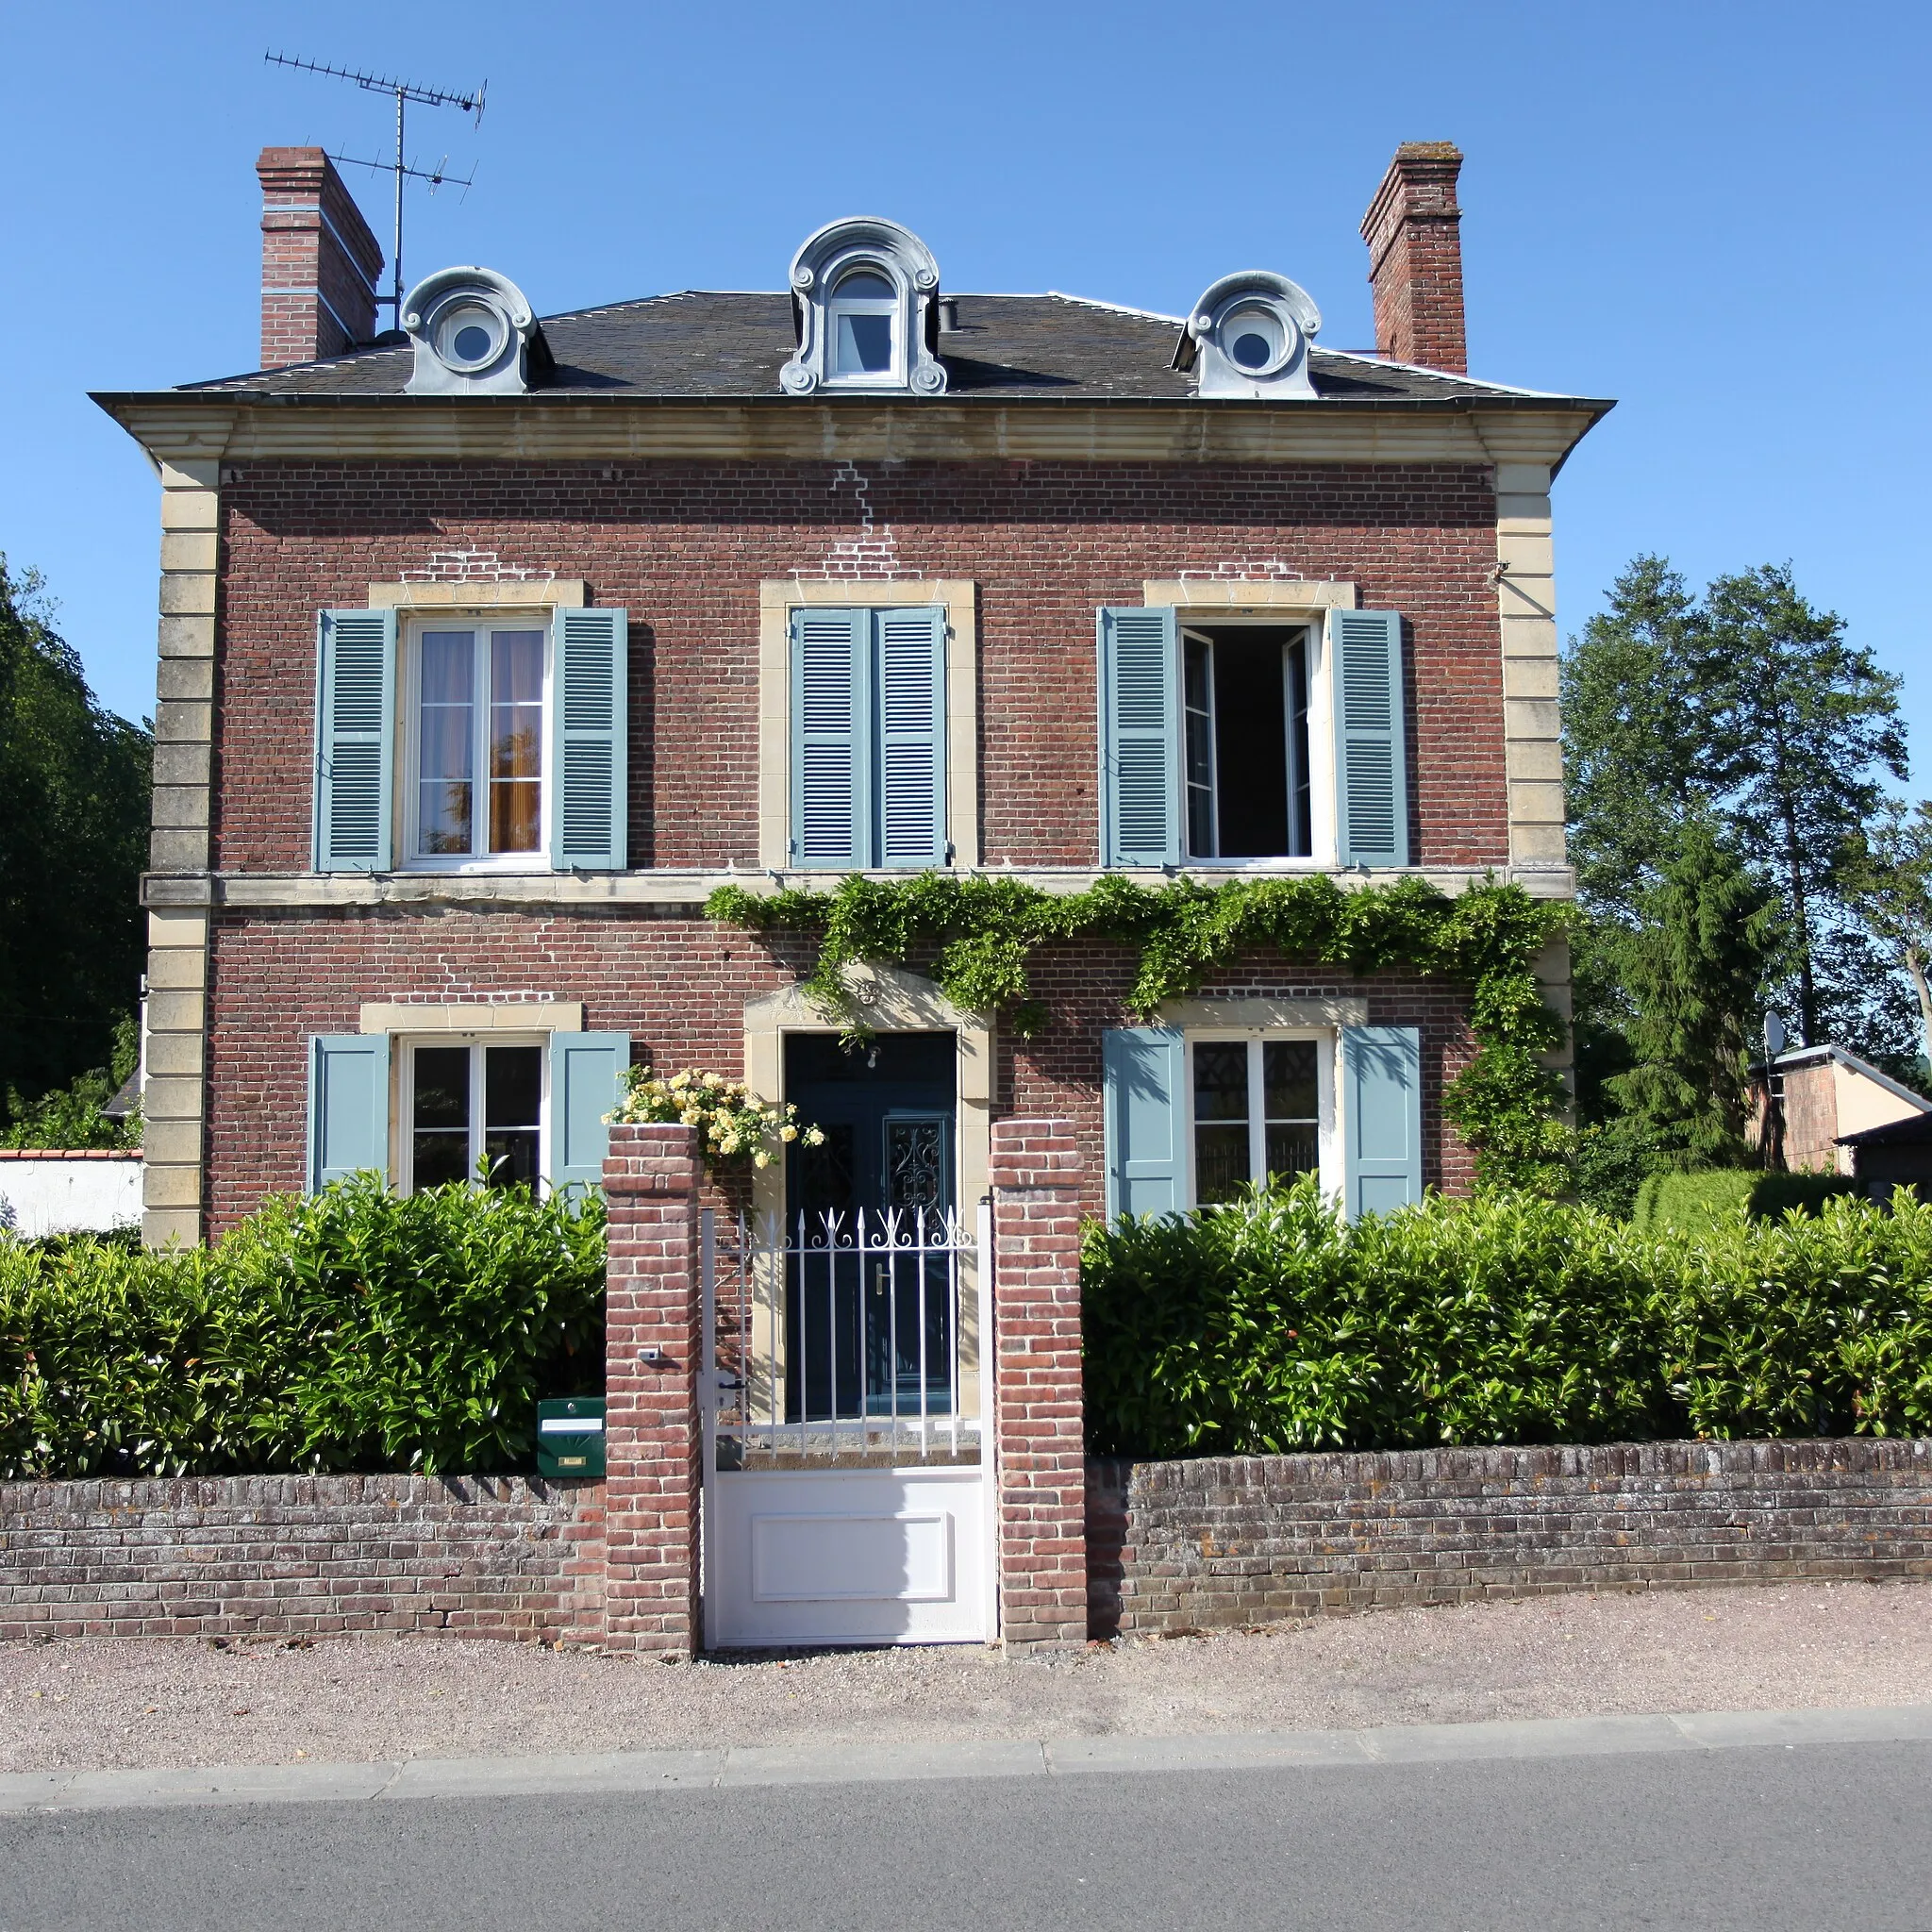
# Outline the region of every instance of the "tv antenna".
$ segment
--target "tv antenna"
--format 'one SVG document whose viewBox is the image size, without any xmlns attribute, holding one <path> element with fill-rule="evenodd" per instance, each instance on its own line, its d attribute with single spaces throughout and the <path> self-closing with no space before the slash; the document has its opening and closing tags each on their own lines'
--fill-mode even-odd
<svg viewBox="0 0 1932 1932">
<path fill-rule="evenodd" d="M 433 169 L 417 169 L 405 161 L 405 115 L 408 103 L 430 107 L 454 107 L 474 117 L 473 125 L 480 125 L 485 105 L 487 79 L 471 93 L 425 87 L 403 79 L 347 69 L 276 53 L 265 52 L 264 62 L 351 82 L 366 91 L 391 95 L 395 110 L 395 157 L 391 162 L 330 154 L 330 160 L 394 175 L 394 196 L 391 295 L 376 297 L 377 305 L 391 307 L 393 325 L 399 328 L 403 295 L 402 268 L 405 183 L 409 177 L 425 181 L 431 193 L 445 183 L 459 186 L 467 192 L 474 181 L 475 165 L 468 176 L 456 177 L 447 171 L 447 157 Z"/>
</svg>

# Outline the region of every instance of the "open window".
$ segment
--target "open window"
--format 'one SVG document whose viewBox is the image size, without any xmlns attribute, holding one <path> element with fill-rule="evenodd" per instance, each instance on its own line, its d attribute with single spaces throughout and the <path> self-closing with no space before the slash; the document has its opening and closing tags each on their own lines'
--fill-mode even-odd
<svg viewBox="0 0 1932 1932">
<path fill-rule="evenodd" d="M 1309 642 L 1306 626 L 1199 628 L 1191 625 L 1182 632 L 1186 846 L 1189 859 L 1239 861 L 1277 857 L 1307 857 L 1313 852 L 1308 719 Z"/>
<path fill-rule="evenodd" d="M 1407 866 L 1409 856 L 1402 622 L 1397 612 L 1330 609 L 1323 625 L 1179 619 L 1173 607 L 1107 608 L 1098 612 L 1101 859 L 1106 866 L 1247 865 L 1296 859 L 1371 869 Z"/>
</svg>

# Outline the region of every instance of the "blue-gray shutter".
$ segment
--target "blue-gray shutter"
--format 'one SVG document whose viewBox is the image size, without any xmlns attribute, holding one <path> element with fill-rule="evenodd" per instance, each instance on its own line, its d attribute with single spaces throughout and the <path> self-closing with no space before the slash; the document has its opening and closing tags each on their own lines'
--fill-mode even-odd
<svg viewBox="0 0 1932 1932">
<path fill-rule="evenodd" d="M 314 863 L 318 872 L 383 872 L 391 869 L 396 617 L 392 609 L 322 610 L 318 625 L 318 694 L 314 840 Z"/>
<path fill-rule="evenodd" d="M 1181 796 L 1177 696 L 1178 677 L 1175 613 L 1171 608 L 1102 608 L 1098 614 L 1099 701 L 1101 752 L 1102 863 L 1108 867 L 1178 865 L 1181 855 Z"/>
<path fill-rule="evenodd" d="M 869 728 L 870 613 L 861 609 L 813 608 L 792 612 L 791 859 L 799 868 L 863 869 L 870 861 Z"/>
<path fill-rule="evenodd" d="M 884 608 L 871 614 L 876 634 L 878 750 L 878 832 L 875 862 L 882 867 L 929 867 L 945 862 L 945 615 L 939 608 Z"/>
<path fill-rule="evenodd" d="M 1417 1028 L 1403 1026 L 1355 1026 L 1341 1028 L 1346 1210 L 1351 1220 L 1366 1212 L 1382 1212 L 1420 1202 L 1423 1194 L 1420 1034 Z"/>
<path fill-rule="evenodd" d="M 555 868 L 621 872 L 626 865 L 627 807 L 627 612 L 622 609 L 558 608 L 553 621 L 553 686 L 551 859 Z"/>
<path fill-rule="evenodd" d="M 310 1192 L 360 1171 L 373 1171 L 388 1180 L 391 1041 L 387 1035 L 311 1036 L 308 1076 L 308 1183 Z"/>
<path fill-rule="evenodd" d="M 1326 637 L 1334 723 L 1339 859 L 1342 865 L 1406 866 L 1409 861 L 1401 618 L 1397 612 L 1330 610 Z"/>
<path fill-rule="evenodd" d="M 593 1187 L 601 1185 L 608 1138 L 608 1117 L 619 1100 L 624 1072 L 630 1064 L 631 1040 L 625 1033 L 558 1032 L 550 1037 L 551 1186 L 558 1189 L 574 1183 Z"/>
<path fill-rule="evenodd" d="M 1186 1062 L 1184 1037 L 1176 1028 L 1109 1028 L 1103 1033 L 1103 1074 L 1107 1171 L 1107 1212 L 1109 1223 L 1123 1214 L 1173 1213 L 1186 1208 L 1185 1089 Z"/>
</svg>

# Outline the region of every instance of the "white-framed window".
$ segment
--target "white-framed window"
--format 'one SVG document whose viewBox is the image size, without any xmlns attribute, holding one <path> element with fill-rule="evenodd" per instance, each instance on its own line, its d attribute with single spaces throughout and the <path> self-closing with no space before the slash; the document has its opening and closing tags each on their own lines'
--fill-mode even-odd
<svg viewBox="0 0 1932 1932">
<path fill-rule="evenodd" d="M 1188 625 L 1181 630 L 1186 854 L 1192 860 L 1236 860 L 1308 857 L 1314 849 L 1309 720 L 1310 672 L 1315 651 L 1307 627 L 1246 625 L 1208 628 Z"/>
<path fill-rule="evenodd" d="M 478 1040 L 441 1036 L 403 1041 L 398 1100 L 403 1127 L 399 1180 L 406 1193 L 454 1181 L 470 1180 L 494 1186 L 538 1186 L 547 1174 L 545 1153 L 548 1104 L 545 1041 L 533 1036 Z"/>
<path fill-rule="evenodd" d="M 403 658 L 405 863 L 413 868 L 526 867 L 543 861 L 549 845 L 549 631 L 541 622 L 526 616 L 496 620 L 424 620 L 409 624 Z"/>
<path fill-rule="evenodd" d="M 899 324 L 904 298 L 883 269 L 864 262 L 843 273 L 834 284 L 827 307 L 828 350 L 827 385 L 901 387 L 905 384 L 901 341 L 905 332 Z"/>
<path fill-rule="evenodd" d="M 1185 1043 L 1188 1143 L 1189 1206 L 1207 1206 L 1233 1199 L 1249 1183 L 1261 1179 L 1289 1180 L 1310 1172 L 1335 1187 L 1335 1037 L 1331 1032 L 1188 1033 Z"/>
</svg>

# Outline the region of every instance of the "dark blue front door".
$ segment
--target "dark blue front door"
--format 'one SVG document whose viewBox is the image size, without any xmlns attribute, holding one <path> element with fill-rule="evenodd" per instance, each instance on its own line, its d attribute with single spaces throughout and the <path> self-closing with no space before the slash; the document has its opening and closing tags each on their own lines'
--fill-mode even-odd
<svg viewBox="0 0 1932 1932">
<path fill-rule="evenodd" d="M 791 1036 L 787 1042 L 786 1095 L 825 1137 L 821 1147 L 791 1146 L 787 1179 L 787 1396 L 789 1415 L 812 1420 L 949 1414 L 953 1408 L 950 1254 L 921 1252 L 919 1235 L 939 1236 L 955 1203 L 955 1035 L 882 1034 L 848 1052 L 831 1036 Z"/>
</svg>

